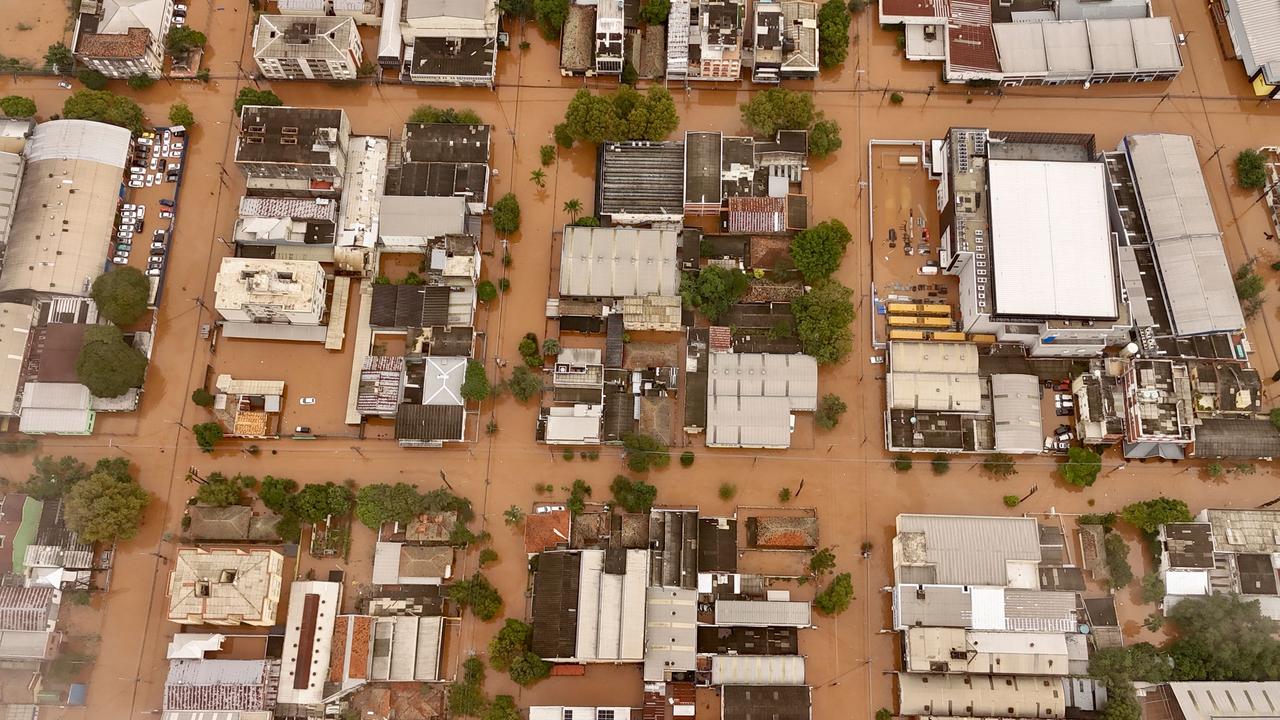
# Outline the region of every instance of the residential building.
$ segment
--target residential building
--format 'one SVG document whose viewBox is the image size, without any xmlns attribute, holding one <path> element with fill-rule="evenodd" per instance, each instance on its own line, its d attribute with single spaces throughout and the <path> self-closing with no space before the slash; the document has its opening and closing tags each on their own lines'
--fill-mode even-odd
<svg viewBox="0 0 1280 720">
<path fill-rule="evenodd" d="M 282 15 L 259 15 L 253 38 L 254 59 L 264 76 L 276 80 L 352 80 L 357 78 L 363 62 L 363 49 L 355 21 L 349 17 Z"/>
<path fill-rule="evenodd" d="M 296 715 L 305 717 L 322 709 L 325 693 L 325 681 L 329 670 L 335 630 L 341 608 L 342 583 L 306 580 L 294 582 L 291 587 L 288 605 L 288 615 L 277 697 L 276 714 L 285 716 Z"/>
<path fill-rule="evenodd" d="M 250 713 L 269 712 L 274 706 L 280 672 L 279 660 L 172 659 L 165 684 L 162 710 L 167 718 L 176 713 L 203 711 L 211 715 L 231 712 Z"/>
<path fill-rule="evenodd" d="M 96 553 L 94 544 L 81 541 L 77 533 L 67 528 L 63 500 L 56 498 L 41 502 L 26 496 L 24 502 L 16 502 L 22 495 L 7 495 L 0 500 L 5 522 L 9 520 L 11 511 L 21 521 L 7 536 L 12 543 L 17 536 L 32 537 L 20 558 L 15 556 L 8 571 L 22 577 L 27 586 L 44 586 L 59 589 L 89 590 L 101 586 L 97 574 L 111 569 L 115 550 L 106 549 Z"/>
<path fill-rule="evenodd" d="M 552 445 L 582 445 L 599 444 L 602 440 L 602 423 L 604 412 L 604 370 L 601 350 L 592 348 L 564 348 L 560 352 L 552 369 L 550 404 L 541 409 L 536 430 L 536 439 Z"/>
<path fill-rule="evenodd" d="M 404 81 L 429 85 L 492 86 L 495 78 L 500 12 L 497 0 L 479 0 L 472 2 L 457 0 L 405 0 L 400 31 L 404 47 L 401 65 L 401 77 Z"/>
<path fill-rule="evenodd" d="M 320 263 L 314 261 L 262 260 L 247 258 L 228 257 L 223 259 L 215 281 L 215 308 L 228 323 L 262 323 L 319 326 L 325 310 L 326 273 Z"/>
<path fill-rule="evenodd" d="M 813 412 L 817 406 L 817 364 L 812 357 L 805 355 L 758 354 L 752 353 L 713 353 L 708 362 L 706 442 L 708 447 L 747 447 L 788 448 L 795 421 L 793 412 Z"/>
<path fill-rule="evenodd" d="M 1274 717 L 1280 698 L 1280 682 L 1222 682 L 1204 681 L 1200 682 L 1171 682 L 1137 687 L 1137 696 L 1142 720 L 1212 720 L 1228 714 L 1236 718 L 1263 718 Z"/>
<path fill-rule="evenodd" d="M 7 586 L 0 588 L 0 668 L 38 670 L 43 661 L 50 659 L 60 638 L 56 625 L 61 599 L 61 590 L 50 587 L 35 587 Z"/>
<path fill-rule="evenodd" d="M 338 208 L 337 203 L 328 198 L 308 199 L 246 196 L 240 199 L 239 215 L 232 233 L 236 244 L 254 246 L 289 246 L 306 245 L 319 246 L 332 245 L 335 239 Z"/>
<path fill-rule="evenodd" d="M 466 402 L 461 393 L 468 361 L 466 357 L 439 357 L 415 356 L 406 358 L 406 377 L 403 400 L 396 410 L 395 436 L 402 447 L 440 447 L 446 442 L 462 442 L 466 436 Z"/>
<path fill-rule="evenodd" d="M 684 212 L 691 215 L 719 215 L 728 211 L 742 211 L 785 210 L 790 186 L 800 182 L 807 156 L 807 132 L 798 130 L 783 130 L 773 140 L 759 141 L 751 137 L 726 136 L 720 132 L 692 131 L 686 133 L 684 147 Z M 751 206 L 729 207 L 728 202 L 735 198 L 770 198 L 774 205 L 765 207 Z M 764 225 L 766 232 L 781 232 L 785 227 L 775 230 L 766 229 L 779 226 L 779 219 Z"/>
<path fill-rule="evenodd" d="M 596 0 L 596 13 L 594 49 L 594 65 L 596 74 L 605 75 L 619 75 L 623 72 L 624 62 L 624 38 L 626 31 L 624 20 L 624 12 L 625 0 Z"/>
<path fill-rule="evenodd" d="M 72 48 L 76 61 L 113 79 L 126 79 L 141 75 L 157 78 L 162 75 L 165 50 L 165 41 L 172 22 L 174 4 L 172 0 L 105 0 L 80 5 L 73 33 Z"/>
<path fill-rule="evenodd" d="M 324 690 L 325 702 L 330 703 L 370 682 L 434 682 L 441 679 L 439 669 L 443 637 L 444 618 L 438 615 L 419 616 L 412 614 L 392 615 L 340 615 L 334 632 L 328 677 Z"/>
<path fill-rule="evenodd" d="M 131 139 L 128 129 L 86 120 L 57 120 L 39 124 L 24 148 L 26 166 L 5 252 L 6 261 L 0 275 L 0 301 L 30 304 L 32 299 L 62 296 L 87 297 L 92 282 L 108 263 L 109 246 L 102 239 L 111 236 Z"/>
<path fill-rule="evenodd" d="M 1220 6 L 1226 17 L 1226 24 L 1236 57 L 1240 59 L 1249 78 L 1252 92 L 1255 97 L 1275 98 L 1280 95 L 1280 42 L 1268 30 L 1280 22 L 1280 9 L 1265 0 L 1223 0 Z"/>
<path fill-rule="evenodd" d="M 879 0 L 879 18 L 884 25 L 903 25 L 907 60 L 942 61 L 945 82 L 994 81 L 1006 86 L 1081 83 L 1170 81 L 1181 72 L 1182 63 L 1171 21 L 1166 17 L 1150 17 L 1151 5 L 1144 0 L 1119 0 L 1100 8 L 1084 0 L 1066 0 L 1048 8 L 973 0 L 947 0 L 925 4 L 911 0 Z"/>
<path fill-rule="evenodd" d="M 245 106 L 240 112 L 240 133 L 237 139 L 235 162 L 245 175 L 247 191 L 252 195 L 282 197 L 340 197 L 346 168 L 350 129 L 346 112 L 339 109 L 256 106 Z"/>
<path fill-rule="evenodd" d="M 671 47 L 673 39 L 668 39 L 668 76 L 673 79 L 681 79 L 730 82 L 738 80 L 741 74 L 743 37 L 744 5 L 733 0 L 677 0 L 672 3 L 672 12 L 668 19 L 668 27 L 674 27 L 683 20 L 687 30 L 676 36 L 688 38 L 683 53 Z M 687 77 L 679 70 L 687 66 Z M 670 75 L 673 69 L 677 75 Z"/>
<path fill-rule="evenodd" d="M 631 549 L 607 557 L 604 550 L 556 551 L 540 553 L 533 583 L 531 648 L 536 654 L 547 660 L 580 663 L 640 663 L 644 657 L 645 606 L 648 551 Z"/>
<path fill-rule="evenodd" d="M 431 546 L 379 541 L 376 545 L 372 577 L 372 582 L 377 585 L 438 585 L 452 577 L 453 559 L 453 548 L 447 545 Z"/>
<path fill-rule="evenodd" d="M 263 439 L 280 437 L 280 418 L 285 385 L 284 381 L 258 380 L 237 380 L 226 374 L 216 377 L 213 411 L 214 415 L 223 427 L 225 436 Z"/>
<path fill-rule="evenodd" d="M 407 123 L 404 127 L 400 153 L 389 162 L 385 195 L 413 197 L 461 197 L 465 199 L 468 213 L 474 216 L 482 215 L 487 210 L 491 126 L 485 125 L 471 125 L 448 123 Z M 468 232 L 479 237 L 478 226 Z"/>
<path fill-rule="evenodd" d="M 529 720 L 631 720 L 633 709 L 628 707 L 530 706 L 529 711 Z"/>
<path fill-rule="evenodd" d="M 752 81 L 758 83 L 773 84 L 789 78 L 808 79 L 816 77 L 819 71 L 818 48 L 817 4 L 806 0 L 767 1 L 755 3 L 755 12 Z"/>
<path fill-rule="evenodd" d="M 276 526 L 282 517 L 272 512 L 255 512 L 250 506 L 234 505 L 223 507 L 194 505 L 187 508 L 186 517 L 190 518 L 189 526 L 183 531 L 183 537 L 196 544 L 207 543 L 222 543 L 243 544 L 258 543 L 271 544 L 281 541 Z"/>
<path fill-rule="evenodd" d="M 223 548 L 211 549 L 184 547 L 177 550 L 168 585 L 168 620 L 185 625 L 240 625 L 271 626 L 275 624 L 283 579 L 283 557 L 278 551 L 269 549 L 239 549 Z"/>
<path fill-rule="evenodd" d="M 595 4 L 589 4 L 569 3 L 567 16 L 561 33 L 560 56 L 561 74 L 565 76 L 590 76 L 596 73 L 594 58 L 597 8 Z"/>
</svg>

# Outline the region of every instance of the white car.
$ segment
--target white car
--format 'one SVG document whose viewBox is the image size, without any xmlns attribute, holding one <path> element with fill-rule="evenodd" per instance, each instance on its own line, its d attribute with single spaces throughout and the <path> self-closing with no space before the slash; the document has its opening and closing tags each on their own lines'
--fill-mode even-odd
<svg viewBox="0 0 1280 720">
<path fill-rule="evenodd" d="M 129 180 L 128 186 L 132 188 L 140 188 L 144 186 L 143 182 L 135 180 Z"/>
<path fill-rule="evenodd" d="M 114 264 L 123 265 L 128 264 L 128 257 L 116 256 L 111 259 Z"/>
<path fill-rule="evenodd" d="M 173 212 L 165 210 L 167 211 L 161 211 L 159 217 L 162 219 L 170 219 L 174 217 Z"/>
<path fill-rule="evenodd" d="M 173 25 L 181 27 L 185 25 L 185 17 L 180 15 L 175 15 L 173 18 Z"/>
<path fill-rule="evenodd" d="M 161 268 L 150 268 L 144 273 L 148 276 L 153 277 L 159 277 L 161 274 Z"/>
<path fill-rule="evenodd" d="M 300 404 L 305 406 L 308 405 L 312 405 L 316 404 L 316 397 L 301 397 L 300 400 Z"/>
<path fill-rule="evenodd" d="M 72 85 L 67 82 L 63 81 L 58 83 L 58 87 L 64 89 L 71 89 Z"/>
<path fill-rule="evenodd" d="M 184 147 L 184 143 L 180 141 L 172 144 L 171 148 L 175 150 L 182 150 Z"/>
</svg>

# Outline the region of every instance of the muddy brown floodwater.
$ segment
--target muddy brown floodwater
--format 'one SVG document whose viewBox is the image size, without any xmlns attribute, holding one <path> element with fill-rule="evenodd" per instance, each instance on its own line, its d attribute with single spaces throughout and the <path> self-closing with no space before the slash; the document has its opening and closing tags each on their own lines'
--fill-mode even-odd
<svg viewBox="0 0 1280 720">
<path fill-rule="evenodd" d="M 902 512 L 1009 514 L 1000 497 L 1039 489 L 1017 512 L 1069 514 L 1113 509 L 1164 492 L 1192 506 L 1254 506 L 1275 496 L 1272 466 L 1216 484 L 1188 464 L 1129 463 L 1108 454 L 1102 478 L 1085 492 L 1055 482 L 1052 459 L 1022 459 L 1017 476 L 998 482 L 982 476 L 972 462 L 956 459 L 947 475 L 935 476 L 926 461 L 903 473 L 894 472 L 882 447 L 882 367 L 869 364 L 870 253 L 866 217 L 868 139 L 928 140 L 954 125 L 1097 134 L 1099 148 L 1114 147 L 1126 132 L 1169 131 L 1194 136 L 1232 265 L 1257 257 L 1265 269 L 1280 253 L 1262 234 L 1270 229 L 1264 207 L 1234 185 L 1230 161 L 1241 148 L 1275 144 L 1280 135 L 1276 109 L 1250 99 L 1240 63 L 1224 58 L 1206 4 L 1155 0 L 1155 8 L 1191 39 L 1183 51 L 1186 69 L 1176 81 L 1164 84 L 1010 89 L 1000 96 L 939 85 L 938 65 L 906 62 L 870 10 L 858 16 L 850 33 L 857 39 L 844 67 L 796 88 L 812 90 L 817 106 L 843 129 L 844 147 L 811 167 L 812 219 L 841 218 L 856 234 L 838 277 L 859 294 L 855 350 L 844 363 L 821 370 L 822 392 L 840 393 L 852 407 L 838 427 L 789 452 L 711 451 L 692 438 L 696 464 L 651 473 L 662 503 L 698 503 L 708 514 L 734 511 L 715 491 L 723 481 L 738 484 L 737 504 L 770 504 L 782 486 L 806 485 L 793 504 L 819 508 L 823 544 L 836 546 L 840 570 L 854 573 L 858 596 L 848 612 L 802 635 L 816 718 L 827 720 L 893 706 L 890 675 L 898 656 L 893 635 L 878 632 L 889 623 L 890 544 L 895 516 Z M 354 479 L 358 484 L 404 480 L 435 488 L 442 470 L 456 490 L 473 500 L 502 560 L 486 572 L 506 598 L 508 615 L 523 616 L 527 581 L 520 535 L 502 524 L 502 510 L 535 501 L 534 483 L 564 484 L 583 477 L 601 494 L 622 466 L 615 450 L 605 448 L 599 462 L 567 461 L 532 441 L 536 410 L 507 397 L 484 404 L 480 419 L 497 421 L 500 431 L 463 448 L 406 452 L 387 439 L 270 442 L 253 458 L 230 442 L 212 454 L 200 454 L 187 427 L 206 418 L 187 398 L 211 365 L 249 374 L 266 368 L 323 401 L 296 418 L 338 428 L 353 335 L 342 353 L 305 352 L 290 344 L 223 342 L 214 359 L 198 328 L 212 319 L 197 301 L 212 302 L 213 269 L 228 250 L 214 238 L 229 234 L 243 183 L 231 164 L 233 97 L 246 78 L 249 12 L 241 3 L 191 3 L 190 23 L 210 36 L 207 63 L 215 80 L 206 85 L 163 82 L 138 93 L 116 84 L 159 121 L 180 98 L 196 115 L 152 365 L 140 414 L 99 417 L 97 436 L 41 439 L 41 452 L 66 453 L 90 460 L 109 454 L 127 457 L 154 498 L 138 537 L 121 544 L 110 593 L 95 602 L 101 657 L 82 672 L 90 684 L 87 707 L 41 709 L 47 718 L 129 718 L 157 711 L 167 667 L 163 648 L 176 628 L 164 621 L 164 580 L 186 498 L 185 469 L 283 475 L 306 481 Z M 595 149 L 581 146 L 560 153 L 541 190 L 527 180 L 567 102 L 584 81 L 558 76 L 556 48 L 526 28 L 530 49 L 502 52 L 496 90 L 271 84 L 287 104 L 345 107 L 355 133 L 394 134 L 417 104 L 469 107 L 494 126 L 492 200 L 511 190 L 520 198 L 524 222 L 512 242 L 511 291 L 482 312 L 490 373 L 498 356 L 514 360 L 519 336 L 547 328 L 543 312 L 564 201 L 575 198 L 591 206 Z M 637 703 L 640 689 L 636 668 L 598 667 L 584 679 L 556 678 L 526 690 L 491 676 L 488 691 L 514 693 L 521 704 Z M 737 107 L 753 90 L 745 86 L 673 88 L 684 129 L 742 130 Z M 2 1 L 4 23 L 37 21 L 32 31 L 4 31 L 3 54 L 39 56 L 52 39 L 62 4 Z M 1270 302 L 1249 324 L 1254 364 L 1265 377 L 1277 370 L 1277 304 Z M 0 93 L 33 96 L 44 118 L 58 113 L 67 93 L 50 78 L 2 79 Z M 500 623 L 480 623 L 468 617 L 450 631 L 447 675 L 469 651 L 481 651 Z M 372 533 L 355 528 L 350 576 L 368 578 Z M 1121 617 L 1133 635 L 1150 608 L 1128 591 L 1121 593 Z M 17 481 L 28 474 L 30 457 L 0 456 L 0 475 Z M 469 575 L 476 567 L 475 553 L 460 558 L 456 572 Z M 699 714 L 714 715 L 714 696 L 699 696 Z M 855 549 L 867 539 L 876 547 L 867 560 Z M 1274 274 L 1264 270 L 1271 299 L 1277 297 Z M 887 101 L 891 89 L 906 95 L 901 106 Z M 491 227 L 485 226 L 485 248 L 496 249 Z M 486 278 L 503 272 L 497 263 L 486 262 Z M 1133 542 L 1135 570 L 1145 564 Z M 900 199 L 929 206 L 931 197 Z"/>
</svg>

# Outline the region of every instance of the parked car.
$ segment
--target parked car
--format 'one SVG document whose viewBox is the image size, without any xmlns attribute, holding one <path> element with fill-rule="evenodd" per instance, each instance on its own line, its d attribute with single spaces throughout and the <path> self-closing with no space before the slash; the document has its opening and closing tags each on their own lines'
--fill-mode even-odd
<svg viewBox="0 0 1280 720">
<path fill-rule="evenodd" d="M 316 404 L 316 397 L 301 397 L 300 400 L 300 404 L 305 406 L 310 405 Z"/>
<path fill-rule="evenodd" d="M 174 142 L 171 147 L 174 150 L 181 150 L 185 147 L 183 142 Z"/>
<path fill-rule="evenodd" d="M 132 239 L 133 233 L 127 230 L 124 230 L 117 232 L 116 237 L 119 239 Z"/>
<path fill-rule="evenodd" d="M 128 258 L 123 256 L 117 256 L 112 257 L 112 262 L 119 265 L 124 265 L 128 264 Z"/>
<path fill-rule="evenodd" d="M 72 85 L 68 82 L 64 81 L 58 82 L 58 87 L 64 89 L 71 89 Z"/>
<path fill-rule="evenodd" d="M 116 248 L 117 254 L 122 254 L 127 256 L 131 250 L 131 244 L 127 243 L 117 243 Z"/>
<path fill-rule="evenodd" d="M 158 277 L 162 274 L 160 268 L 150 268 L 144 273 L 148 276 L 153 277 Z"/>
<path fill-rule="evenodd" d="M 302 434 L 310 434 L 311 430 L 310 426 L 296 426 L 295 433 Z"/>
<path fill-rule="evenodd" d="M 171 208 L 175 207 L 175 201 L 165 198 L 159 200 L 159 204 L 164 207 Z"/>
<path fill-rule="evenodd" d="M 185 16 L 179 15 L 175 15 L 173 18 L 173 25 L 180 27 L 185 25 Z"/>
<path fill-rule="evenodd" d="M 124 203 L 121 207 L 122 210 L 133 210 L 139 207 L 135 204 L 131 203 Z"/>
<path fill-rule="evenodd" d="M 165 248 L 165 244 L 162 242 L 154 242 L 151 244 L 152 254 L 155 255 L 157 250 L 162 250 Z"/>
<path fill-rule="evenodd" d="M 162 261 L 163 256 L 166 254 L 166 250 L 162 247 L 160 248 L 155 248 L 151 250 L 150 259 L 154 261 Z"/>
<path fill-rule="evenodd" d="M 132 188 L 139 188 L 143 187 L 144 183 L 139 179 L 129 179 L 128 186 Z"/>
<path fill-rule="evenodd" d="M 169 211 L 161 211 L 159 215 L 160 219 L 170 219 L 174 217 L 173 212 Z"/>
</svg>

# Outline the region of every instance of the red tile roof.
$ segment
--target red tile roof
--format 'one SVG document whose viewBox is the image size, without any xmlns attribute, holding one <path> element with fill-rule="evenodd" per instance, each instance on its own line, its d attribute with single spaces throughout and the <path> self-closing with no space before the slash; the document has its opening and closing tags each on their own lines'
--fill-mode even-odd
<svg viewBox="0 0 1280 720">
<path fill-rule="evenodd" d="M 527 553 L 537 553 L 549 549 L 561 543 L 567 543 L 570 535 L 570 514 L 568 510 L 555 510 L 550 512 L 540 513 L 536 512 L 528 515 L 525 521 L 525 548 Z"/>
<path fill-rule="evenodd" d="M 709 349 L 713 352 L 728 352 L 732 346 L 732 336 L 730 328 L 722 326 L 713 326 L 709 328 Z"/>
<path fill-rule="evenodd" d="M 728 216 L 729 232 L 736 233 L 762 232 L 767 233 L 785 232 L 786 228 L 786 199 L 779 197 L 729 197 L 728 202 Z"/>
<path fill-rule="evenodd" d="M 991 8 L 989 3 L 972 0 L 952 0 L 950 12 L 948 64 L 952 70 L 970 70 L 1000 72 L 1000 67 L 992 29 Z"/>
<path fill-rule="evenodd" d="M 75 54 L 91 58 L 136 58 L 144 56 L 151 37 L 151 31 L 146 28 L 133 27 L 123 34 L 82 34 L 76 48 Z"/>
<path fill-rule="evenodd" d="M 882 6 L 883 14 L 889 16 L 932 17 L 946 17 L 950 14 L 947 4 L 947 0 L 882 0 Z"/>
</svg>

